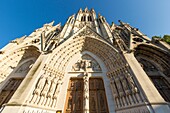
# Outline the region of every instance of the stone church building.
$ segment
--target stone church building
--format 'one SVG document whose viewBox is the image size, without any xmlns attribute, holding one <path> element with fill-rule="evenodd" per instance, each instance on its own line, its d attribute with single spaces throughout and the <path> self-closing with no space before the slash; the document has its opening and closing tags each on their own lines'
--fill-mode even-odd
<svg viewBox="0 0 170 113">
<path fill-rule="evenodd" d="M 113 24 L 109 25 L 104 17 L 98 13 L 97 17 L 94 9 L 88 10 L 86 7 L 84 10 L 80 9 L 76 15 L 70 16 L 64 26 L 61 26 L 61 24 L 53 25 L 54 22 L 44 24 L 42 28 L 37 29 L 28 36 L 23 36 L 12 41 L 0 50 L 0 112 L 3 113 L 170 113 L 170 46 L 164 42 L 158 39 L 152 39 L 152 40 L 135 28 L 119 20 L 119 25 Z"/>
</svg>

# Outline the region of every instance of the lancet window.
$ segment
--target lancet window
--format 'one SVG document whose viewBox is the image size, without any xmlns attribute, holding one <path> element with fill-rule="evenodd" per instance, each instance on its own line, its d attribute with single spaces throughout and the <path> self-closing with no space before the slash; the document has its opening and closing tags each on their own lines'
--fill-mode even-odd
<svg viewBox="0 0 170 113">
<path fill-rule="evenodd" d="M 164 76 L 162 76 L 160 72 L 161 72 L 159 68 L 154 65 L 154 64 L 147 60 L 141 58 L 139 61 L 142 67 L 153 83 L 161 95 L 164 99 L 165 101 L 170 102 L 170 95 L 169 97 L 170 91 L 170 85 L 166 79 L 165 80 Z"/>
</svg>

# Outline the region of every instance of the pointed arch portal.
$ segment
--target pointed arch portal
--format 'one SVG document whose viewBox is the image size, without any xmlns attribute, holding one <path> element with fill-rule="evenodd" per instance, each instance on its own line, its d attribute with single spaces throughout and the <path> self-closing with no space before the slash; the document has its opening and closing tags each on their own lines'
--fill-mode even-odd
<svg viewBox="0 0 170 113">
<path fill-rule="evenodd" d="M 39 75 L 39 81 L 37 81 L 37 84 L 33 90 L 31 95 L 28 101 L 31 104 L 36 104 L 40 103 L 44 106 L 52 107 L 59 110 L 62 110 L 69 113 L 76 112 L 81 112 L 104 113 L 115 112 L 116 108 L 120 108 L 134 102 L 139 103 L 143 102 L 141 95 L 134 80 L 131 70 L 124 57 L 109 43 L 103 38 L 87 26 L 83 27 L 83 28 L 68 39 L 60 44 L 47 58 L 47 59 L 44 63 L 44 67 L 41 71 L 42 75 Z M 75 90 L 75 88 L 72 89 L 70 85 L 73 81 L 73 84 L 81 84 L 81 88 Z M 100 83 L 101 87 L 99 88 L 96 84 L 93 89 L 90 81 L 94 81 L 94 84 Z M 54 79 L 58 79 L 59 81 L 47 83 L 46 81 L 51 81 L 51 79 L 54 81 Z M 45 95 L 50 94 L 53 92 L 55 93 L 49 97 Z M 39 82 L 41 78 L 45 82 L 39 83 Z M 38 87 L 40 83 L 44 88 Z M 118 75 L 122 76 L 120 80 Z M 122 96 L 125 98 L 122 102 Z M 73 99 L 76 99 L 77 102 L 73 101 Z M 100 103 L 102 99 L 104 103 Z M 130 98 L 135 98 L 134 101 Z M 93 105 L 95 108 L 90 107 Z M 51 88 L 55 90 L 51 91 Z M 35 92 L 38 90 L 37 94 Z M 123 101 L 126 99 L 128 101 Z M 74 108 L 75 104 L 79 104 L 75 106 Z M 126 90 L 126 92 L 123 91 Z"/>
<path fill-rule="evenodd" d="M 80 36 L 83 31 L 78 34 L 79 35 L 73 37 L 69 39 L 60 46 L 52 53 L 57 53 L 52 55 L 48 64 L 53 67 L 60 72 L 65 73 L 64 76 L 63 81 L 64 81 L 62 86 L 66 86 L 66 88 L 60 91 L 62 95 L 65 91 L 66 92 L 68 93 L 59 97 L 64 98 L 64 102 L 59 100 L 58 101 L 56 106 L 58 106 L 58 109 L 63 109 L 61 105 L 62 104 L 66 105 L 65 106 L 64 108 L 66 113 L 70 113 L 75 111 L 73 110 L 79 110 L 79 112 L 85 111 L 87 110 L 93 113 L 93 112 L 102 113 L 107 113 L 110 111 L 115 111 L 115 109 L 112 104 L 114 103 L 113 96 L 112 98 L 109 79 L 107 77 L 107 72 L 113 70 L 114 67 L 118 67 L 122 66 L 124 61 L 123 61 L 122 57 L 118 54 L 117 50 L 107 43 L 101 38 L 98 36 Z M 98 89 L 96 84 L 93 90 L 89 87 L 88 89 L 90 96 L 86 103 L 87 105 L 85 108 L 84 104 L 85 100 L 84 93 L 86 91 L 78 90 L 70 90 L 71 86 L 69 85 L 73 82 L 76 82 L 72 84 L 82 84 L 82 89 L 84 86 L 84 82 L 78 82 L 78 80 L 83 81 L 83 77 L 87 72 L 89 76 L 89 81 L 88 85 L 90 85 L 91 81 L 95 81 L 95 84 L 101 83 L 102 89 Z M 75 96 L 76 98 L 77 99 L 81 99 L 79 104 L 80 108 L 76 108 L 74 104 L 75 103 Z M 89 107 L 93 104 L 95 104 L 96 108 L 93 108 Z M 104 103 L 99 103 L 101 102 L 100 97 Z M 88 32 L 87 28 L 85 32 Z M 100 107 L 102 104 L 103 108 Z M 106 99 L 106 95 L 108 95 L 107 97 Z M 106 101 L 110 101 L 109 103 Z M 99 111 L 94 111 L 97 110 Z"/>
<path fill-rule="evenodd" d="M 67 75 L 68 77 L 70 73 L 70 77 L 68 85 L 67 94 L 65 104 L 65 108 L 64 113 L 74 113 L 72 112 L 81 113 L 85 112 L 96 113 L 109 113 L 108 110 L 108 108 L 106 96 L 103 79 L 107 80 L 106 79 L 106 78 L 102 76 L 106 76 L 106 74 L 101 72 L 103 71 L 101 70 L 105 71 L 104 67 L 101 63 L 98 58 L 91 53 L 86 51 L 85 51 L 80 54 L 80 57 L 76 56 L 75 56 L 77 59 L 77 61 L 73 60 L 73 61 L 68 67 L 69 74 Z M 93 56 L 93 57 L 91 56 L 92 54 Z M 97 62 L 99 61 L 100 63 Z"/>
</svg>

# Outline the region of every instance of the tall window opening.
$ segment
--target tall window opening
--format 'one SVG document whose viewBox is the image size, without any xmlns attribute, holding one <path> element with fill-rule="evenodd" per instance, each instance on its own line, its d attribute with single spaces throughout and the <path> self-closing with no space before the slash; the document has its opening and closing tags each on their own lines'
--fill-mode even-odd
<svg viewBox="0 0 170 113">
<path fill-rule="evenodd" d="M 150 79 L 153 83 L 161 95 L 164 99 L 165 101 L 170 102 L 170 95 L 169 97 L 170 91 L 170 85 L 166 79 L 160 74 L 160 72 L 159 68 L 157 68 L 154 64 L 147 60 L 141 58 L 139 59 L 138 59 L 141 64 L 142 67 L 146 73 L 149 77 Z"/>
<path fill-rule="evenodd" d="M 24 78 L 11 78 L 3 89 L 0 94 L 0 106 L 1 108 L 3 104 L 8 102 L 11 98 L 12 96 L 15 92 L 21 83 L 23 79 Z"/>
</svg>

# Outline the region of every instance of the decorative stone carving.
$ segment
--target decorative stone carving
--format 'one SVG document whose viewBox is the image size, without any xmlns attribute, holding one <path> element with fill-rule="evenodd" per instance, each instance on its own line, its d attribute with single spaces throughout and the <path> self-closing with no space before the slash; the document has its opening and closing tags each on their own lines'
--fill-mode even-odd
<svg viewBox="0 0 170 113">
<path fill-rule="evenodd" d="M 42 90 L 44 86 L 46 79 L 45 75 L 43 74 L 40 78 L 36 88 L 34 92 L 34 94 L 40 95 L 40 93 Z"/>
<path fill-rule="evenodd" d="M 57 83 L 57 78 L 56 77 L 52 80 L 52 84 L 48 93 L 48 97 L 52 98 L 50 97 L 52 97 L 56 87 Z"/>
<path fill-rule="evenodd" d="M 57 83 L 57 88 L 54 94 L 53 98 L 56 99 L 57 99 L 59 93 L 61 88 L 62 82 L 60 78 Z"/>
<path fill-rule="evenodd" d="M 118 97 L 117 89 L 114 82 L 112 80 L 111 82 L 111 86 L 114 97 Z"/>
<path fill-rule="evenodd" d="M 30 101 L 30 103 L 38 104 L 46 106 L 55 107 L 56 105 L 58 94 L 59 94 L 62 82 L 61 79 L 63 78 L 59 76 L 61 75 L 54 75 L 51 73 L 49 73 L 45 72 L 40 78 L 35 89 L 33 93 L 33 95 Z"/>
<path fill-rule="evenodd" d="M 128 81 L 131 88 L 134 93 L 138 92 L 138 90 L 132 76 L 130 75 L 131 74 L 126 71 L 126 76 Z"/>
<path fill-rule="evenodd" d="M 87 55 L 82 56 L 82 58 L 75 63 L 72 67 L 72 71 L 85 71 L 92 72 L 101 71 L 101 68 L 97 61 L 90 56 L 86 54 Z"/>
<path fill-rule="evenodd" d="M 53 77 L 52 78 L 51 73 L 46 79 L 46 83 L 44 87 L 42 92 L 41 93 L 42 96 L 46 96 L 48 91 L 49 91 Z"/>
<path fill-rule="evenodd" d="M 84 89 L 83 102 L 83 112 L 85 113 L 89 113 L 89 78 L 88 73 L 85 73 L 83 78 L 84 80 Z"/>
</svg>

